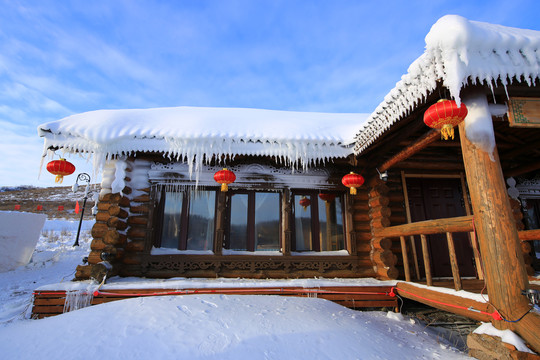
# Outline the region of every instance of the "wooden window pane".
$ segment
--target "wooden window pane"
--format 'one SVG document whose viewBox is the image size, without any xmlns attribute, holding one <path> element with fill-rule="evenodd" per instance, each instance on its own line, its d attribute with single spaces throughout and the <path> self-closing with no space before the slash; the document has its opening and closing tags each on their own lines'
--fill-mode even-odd
<svg viewBox="0 0 540 360">
<path fill-rule="evenodd" d="M 295 251 L 313 251 L 312 240 L 312 233 L 311 210 L 309 206 L 303 206 L 299 203 L 305 198 L 309 199 L 309 195 L 307 198 L 303 195 L 294 195 L 294 204 L 295 212 L 294 210 L 295 222 Z"/>
<path fill-rule="evenodd" d="M 215 219 L 215 202 L 216 195 L 215 191 L 190 191 L 189 217 L 189 221 L 186 250 L 213 250 L 213 242 Z"/>
<path fill-rule="evenodd" d="M 229 250 L 247 250 L 248 234 L 248 194 L 240 194 L 231 194 L 231 199 L 230 203 L 231 209 L 230 223 Z"/>
<path fill-rule="evenodd" d="M 181 231 L 181 217 L 183 197 L 183 193 L 171 192 L 166 192 L 165 203 L 163 217 L 163 226 L 161 240 L 161 248 L 172 248 L 177 249 L 179 245 L 179 239 Z"/>
<path fill-rule="evenodd" d="M 254 247 L 255 251 L 260 250 L 279 250 L 280 248 L 279 242 L 280 234 L 280 193 L 261 193 L 259 192 L 255 194 L 255 245 Z"/>
<path fill-rule="evenodd" d="M 340 197 L 336 197 L 331 201 L 325 201 L 319 198 L 318 197 L 320 234 L 321 244 L 321 251 L 333 251 L 345 249 L 344 243 L 343 228 L 343 220 L 342 205 Z"/>
</svg>

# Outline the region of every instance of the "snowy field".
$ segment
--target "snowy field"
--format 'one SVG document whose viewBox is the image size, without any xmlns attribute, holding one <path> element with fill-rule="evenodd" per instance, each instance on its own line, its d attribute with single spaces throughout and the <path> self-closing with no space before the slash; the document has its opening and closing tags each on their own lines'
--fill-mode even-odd
<svg viewBox="0 0 540 360">
<path fill-rule="evenodd" d="M 108 358 L 115 359 L 314 359 L 467 359 L 467 355 L 458 351 L 424 324 L 394 313 L 354 311 L 322 299 L 269 296 L 196 295 L 137 298 L 89 307 L 58 316 L 40 320 L 30 320 L 32 290 L 48 284 L 71 281 L 76 266 L 89 251 L 91 222 L 84 222 L 79 249 L 73 247 L 78 222 L 63 220 L 47 220 L 32 259 L 28 265 L 0 274 L 0 348 L 4 359 L 33 359 L 37 358 L 68 359 Z"/>
</svg>

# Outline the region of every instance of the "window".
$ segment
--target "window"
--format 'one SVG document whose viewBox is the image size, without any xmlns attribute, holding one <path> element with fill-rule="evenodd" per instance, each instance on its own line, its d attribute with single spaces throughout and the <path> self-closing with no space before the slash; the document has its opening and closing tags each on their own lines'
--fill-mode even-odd
<svg viewBox="0 0 540 360">
<path fill-rule="evenodd" d="M 294 230 L 295 237 L 291 245 L 292 251 L 333 251 L 345 249 L 343 230 L 343 215 L 342 198 L 337 194 L 330 193 L 318 194 L 314 192 L 293 192 Z"/>
<path fill-rule="evenodd" d="M 210 251 L 227 255 L 245 253 L 268 255 L 264 251 L 279 252 L 286 248 L 293 252 L 319 252 L 345 250 L 343 197 L 341 193 L 319 193 L 314 190 L 292 190 L 291 195 L 291 207 L 286 206 L 283 192 L 243 190 L 230 190 L 226 193 L 207 189 L 203 190 L 190 187 L 172 190 L 161 186 L 161 191 L 156 187 L 156 194 L 159 200 L 155 218 L 154 247 L 163 249 L 158 254 L 175 253 L 167 250 L 194 251 Z M 285 238 L 284 234 L 292 235 Z M 215 249 L 217 243 L 219 248 Z"/>
<path fill-rule="evenodd" d="M 244 192 L 231 192 L 228 203 L 229 219 L 229 230 L 225 240 L 224 248 L 229 250 L 242 251 L 280 251 L 280 235 L 281 213 L 280 208 L 281 198 L 280 193 L 246 191 Z"/>
<path fill-rule="evenodd" d="M 154 244 L 156 247 L 177 249 L 182 250 L 213 250 L 213 245 L 215 221 L 216 191 L 209 191 L 189 189 L 184 191 L 178 192 L 162 191 L 160 204 L 162 217 L 162 226 L 161 231 L 157 231 L 159 235 Z"/>
</svg>

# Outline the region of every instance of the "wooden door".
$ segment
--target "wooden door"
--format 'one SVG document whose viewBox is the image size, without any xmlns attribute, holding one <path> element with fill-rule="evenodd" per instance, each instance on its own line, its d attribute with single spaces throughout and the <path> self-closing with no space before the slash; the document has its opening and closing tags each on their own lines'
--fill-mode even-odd
<svg viewBox="0 0 540 360">
<path fill-rule="evenodd" d="M 459 179 L 407 178 L 407 186 L 412 222 L 461 216 L 466 215 L 461 190 L 461 184 Z M 431 261 L 433 277 L 452 277 L 446 234 L 428 235 L 428 249 Z M 454 238 L 456 253 L 461 276 L 476 276 L 473 252 L 468 235 L 464 233 L 455 233 Z M 421 254 L 421 249 L 419 237 L 416 241 L 417 254 Z M 423 257 L 419 256 L 419 260 L 421 263 Z"/>
</svg>

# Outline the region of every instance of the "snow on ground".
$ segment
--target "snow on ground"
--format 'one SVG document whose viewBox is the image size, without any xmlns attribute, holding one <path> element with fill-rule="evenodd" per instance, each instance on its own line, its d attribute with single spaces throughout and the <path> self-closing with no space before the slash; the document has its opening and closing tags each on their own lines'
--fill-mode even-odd
<svg viewBox="0 0 540 360">
<path fill-rule="evenodd" d="M 6 273 L 0 273 L 0 346 L 3 358 L 31 359 L 40 358 L 69 359 L 87 359 L 93 357 L 143 359 L 151 358 L 168 359 L 306 359 L 467 359 L 467 355 L 459 352 L 428 327 L 394 313 L 354 311 L 322 299 L 273 296 L 192 295 L 137 298 L 93 306 L 42 320 L 28 320 L 32 290 L 47 284 L 65 282 L 72 279 L 77 264 L 88 254 L 90 222 L 84 223 L 80 248 L 72 248 L 77 226 L 77 221 L 48 220 L 31 261 L 28 265 Z"/>
</svg>

